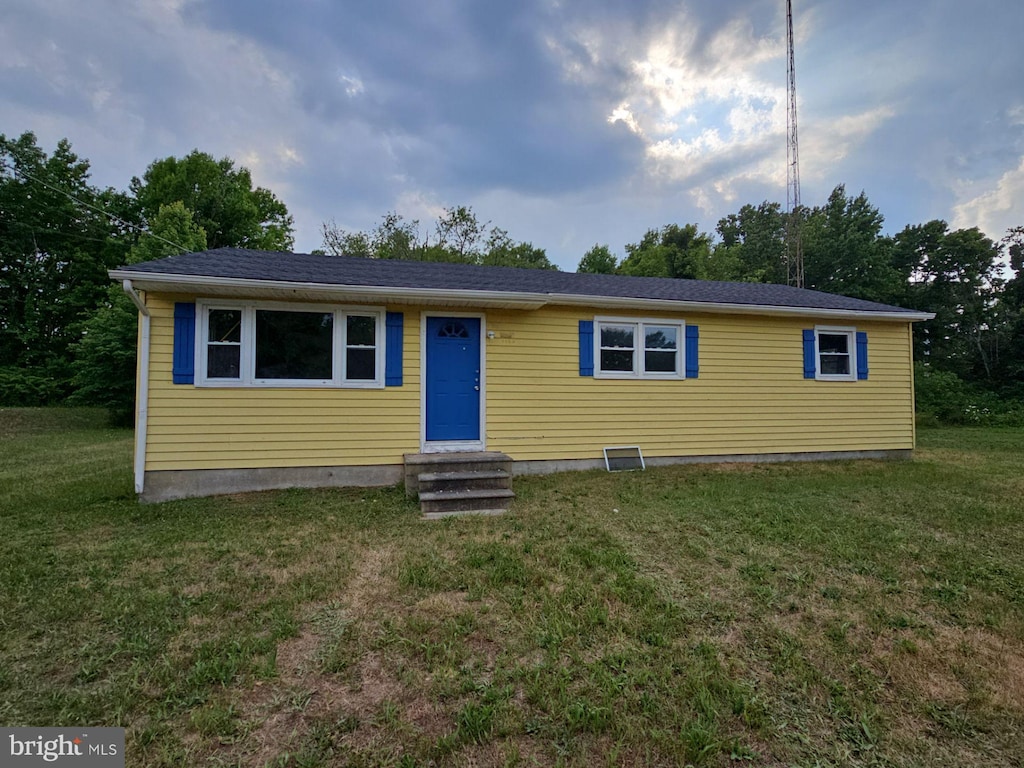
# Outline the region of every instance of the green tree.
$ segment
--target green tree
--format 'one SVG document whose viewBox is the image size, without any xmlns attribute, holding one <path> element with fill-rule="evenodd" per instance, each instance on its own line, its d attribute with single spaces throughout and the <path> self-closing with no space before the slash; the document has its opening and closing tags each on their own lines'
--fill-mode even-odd
<svg viewBox="0 0 1024 768">
<path fill-rule="evenodd" d="M 720 279 L 712 265 L 712 236 L 699 231 L 695 224 L 683 225 L 671 224 L 658 229 L 649 230 L 638 244 L 626 244 L 627 255 L 619 265 L 618 272 L 625 275 L 699 279 Z"/>
<path fill-rule="evenodd" d="M 424 247 L 419 235 L 419 220 L 406 221 L 402 216 L 395 212 L 389 212 L 383 217 L 381 222 L 373 232 L 369 239 L 373 256 L 382 259 L 417 260 L 422 259 Z"/>
<path fill-rule="evenodd" d="M 457 206 L 444 209 L 444 213 L 438 218 L 435 227 L 437 247 L 451 255 L 449 260 L 466 263 L 481 263 L 488 235 L 489 222 L 481 222 L 469 206 Z"/>
<path fill-rule="evenodd" d="M 480 261 L 482 265 L 553 270 L 557 270 L 556 266 L 547 258 L 545 250 L 526 242 L 517 242 L 511 239 L 505 230 L 493 227 L 488 236 L 485 251 Z"/>
<path fill-rule="evenodd" d="M 81 337 L 74 346 L 73 381 L 75 389 L 70 402 L 107 408 L 112 423 L 125 427 L 132 423 L 135 406 L 135 389 L 138 310 L 120 286 L 110 286 L 107 291 L 104 302 L 85 323 Z M 185 252 L 206 250 L 207 244 L 205 232 L 194 222 L 192 214 L 181 201 L 161 206 L 151 223 L 150 234 L 144 234 L 132 249 L 128 259 L 129 263 L 138 263 Z"/>
<path fill-rule="evenodd" d="M 207 153 L 194 150 L 183 158 L 169 157 L 154 161 L 146 170 L 142 178 L 132 178 L 131 190 L 150 226 L 162 206 L 179 201 L 192 213 L 195 223 L 205 230 L 209 248 L 232 246 L 270 250 L 290 250 L 293 244 L 293 220 L 286 207 L 273 193 L 262 187 L 254 188 L 249 170 L 243 167 L 236 169 L 233 161 L 227 157 L 217 160 Z"/>
<path fill-rule="evenodd" d="M 371 240 L 366 233 L 346 230 L 339 226 L 332 220 L 321 224 L 321 232 L 323 245 L 322 252 L 327 255 L 360 257 L 369 258 L 374 256 Z"/>
<path fill-rule="evenodd" d="M 151 221 L 148 233 L 144 233 L 130 251 L 127 263 L 135 264 L 185 252 L 202 251 L 208 247 L 205 230 L 195 222 L 193 213 L 180 201 L 160 206 L 156 216 Z"/>
<path fill-rule="evenodd" d="M 992 379 L 998 348 L 998 300 L 1002 281 L 999 276 L 1000 248 L 976 228 L 950 231 L 945 221 L 935 220 L 922 225 L 908 226 L 895 237 L 893 245 L 893 263 L 911 274 L 903 303 L 915 309 L 935 313 L 935 319 L 915 324 L 915 354 L 938 370 L 950 371 L 966 381 Z"/>
<path fill-rule="evenodd" d="M 83 322 L 105 294 L 109 284 L 107 270 L 123 262 L 131 241 L 127 227 L 117 221 L 131 222 L 133 211 L 129 198 L 112 190 L 98 190 L 89 183 L 89 162 L 76 156 L 67 140 L 61 140 L 51 156 L 42 150 L 30 131 L 15 139 L 0 135 L 0 370 L 6 383 L 0 401 L 7 401 L 6 392 L 37 393 L 39 401 L 20 403 L 38 405 L 66 394 L 70 381 L 70 345 L 80 334 Z M 33 379 L 30 387 L 18 385 L 19 376 Z"/>
<path fill-rule="evenodd" d="M 1000 297 L 1002 319 L 1001 328 L 1004 341 L 1001 358 L 997 363 L 997 373 L 1004 391 L 1020 400 L 1024 400 L 1024 227 L 1019 226 L 1009 230 L 1002 242 L 1013 276 L 1005 282 Z"/>
<path fill-rule="evenodd" d="M 470 206 L 458 206 L 445 209 L 434 225 L 435 237 L 434 242 L 421 238 L 419 220 L 405 220 L 398 212 L 388 212 L 373 230 L 367 232 L 349 231 L 339 227 L 332 221 L 322 223 L 323 251 L 331 255 L 358 256 L 383 259 L 396 259 L 549 269 L 558 269 L 548 259 L 544 250 L 529 243 L 514 241 L 505 230 L 480 221 Z"/>
<path fill-rule="evenodd" d="M 419 237 L 419 224 L 417 220 L 408 221 L 396 212 L 388 212 L 373 230 L 366 232 L 342 229 L 333 220 L 321 223 L 321 231 L 323 242 L 323 251 L 330 255 L 385 259 L 424 260 L 426 256 L 426 245 Z"/>
<path fill-rule="evenodd" d="M 757 206 L 743 205 L 737 214 L 730 214 L 719 221 L 717 231 L 721 239 L 715 246 L 715 255 L 718 260 L 735 265 L 733 269 L 734 279 L 751 282 L 785 283 L 788 277 L 786 263 L 786 217 L 778 203 L 765 201 Z"/>
<path fill-rule="evenodd" d="M 863 191 L 856 197 L 846 196 L 845 185 L 837 185 L 824 206 L 812 208 L 804 222 L 802 235 L 805 275 L 805 287 L 885 303 L 894 303 L 903 295 L 906 277 L 896 269 L 892 256 L 892 241 L 881 234 L 884 219 L 878 209 L 870 203 Z"/>
<path fill-rule="evenodd" d="M 580 273 L 603 274 L 613 274 L 617 271 L 618 261 L 607 245 L 596 244 L 585 253 L 579 263 L 576 271 Z"/>
</svg>

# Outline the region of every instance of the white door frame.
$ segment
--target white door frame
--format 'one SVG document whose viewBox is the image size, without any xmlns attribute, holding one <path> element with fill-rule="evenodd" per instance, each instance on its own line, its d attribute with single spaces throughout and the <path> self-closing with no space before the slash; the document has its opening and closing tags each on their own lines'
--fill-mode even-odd
<svg viewBox="0 0 1024 768">
<path fill-rule="evenodd" d="M 436 310 L 422 310 L 420 320 L 420 367 L 421 375 L 420 398 L 420 444 L 422 453 L 463 452 L 486 451 L 486 317 L 485 313 L 459 312 Z M 428 373 L 427 368 L 427 317 L 453 317 L 476 318 L 480 320 L 480 331 L 479 348 L 480 352 L 479 369 L 479 439 L 474 441 L 426 441 L 426 418 L 427 414 L 426 391 Z"/>
</svg>

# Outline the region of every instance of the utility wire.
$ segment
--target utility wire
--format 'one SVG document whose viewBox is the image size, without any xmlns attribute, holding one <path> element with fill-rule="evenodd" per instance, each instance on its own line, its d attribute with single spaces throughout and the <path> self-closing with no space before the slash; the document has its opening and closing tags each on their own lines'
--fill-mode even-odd
<svg viewBox="0 0 1024 768">
<path fill-rule="evenodd" d="M 111 212 L 107 211 L 83 201 L 68 191 L 55 186 L 17 167 L 13 163 L 8 167 L 5 161 L 4 165 L 5 169 L 9 169 L 12 174 L 22 176 L 60 194 L 65 196 L 80 205 L 104 216 L 110 220 L 127 228 L 150 236 L 176 248 L 183 252 L 188 252 L 188 248 L 152 232 L 144 226 L 125 221 Z M 14 153 L 8 150 L 9 154 L 14 158 Z"/>
</svg>

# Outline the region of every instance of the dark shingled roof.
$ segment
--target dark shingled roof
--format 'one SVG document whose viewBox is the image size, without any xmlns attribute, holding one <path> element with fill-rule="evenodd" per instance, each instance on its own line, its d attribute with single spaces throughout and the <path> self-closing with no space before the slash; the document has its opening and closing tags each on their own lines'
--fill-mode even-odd
<svg viewBox="0 0 1024 768">
<path fill-rule="evenodd" d="M 460 264 L 376 259 L 261 251 L 227 247 L 201 252 L 189 253 L 123 267 L 119 272 L 187 277 L 198 276 L 217 278 L 343 286 L 504 292 L 511 294 L 536 294 L 649 299 L 669 301 L 873 312 L 918 314 L 911 310 L 843 296 L 783 285 L 572 273 L 546 270 L 479 266 Z"/>
</svg>

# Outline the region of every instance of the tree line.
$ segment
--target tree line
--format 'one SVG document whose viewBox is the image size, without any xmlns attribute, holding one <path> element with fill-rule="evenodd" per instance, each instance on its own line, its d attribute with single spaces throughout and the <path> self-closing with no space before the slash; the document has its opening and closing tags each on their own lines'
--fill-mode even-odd
<svg viewBox="0 0 1024 768">
<path fill-rule="evenodd" d="M 293 220 L 283 202 L 267 189 L 253 186 L 249 170 L 197 150 L 184 157 L 156 159 L 124 190 L 97 187 L 89 182 L 90 163 L 75 154 L 66 138 L 49 154 L 39 146 L 34 133 L 26 132 L 15 138 L 0 134 L 0 406 L 31 406 L 67 403 L 106 406 L 117 423 L 130 423 L 134 404 L 136 310 L 118 286 L 111 285 L 108 269 L 183 252 L 229 245 L 287 251 L 293 244 Z"/>
<path fill-rule="evenodd" d="M 530 243 L 514 241 L 506 230 L 481 221 L 469 206 L 456 206 L 443 209 L 434 224 L 432 232 L 421 233 L 420 221 L 406 219 L 395 211 L 385 214 L 379 224 L 370 231 L 345 230 L 332 221 L 324 222 L 320 228 L 324 243 L 319 253 L 359 257 L 461 263 L 480 265 L 557 270 L 547 257 L 545 250 Z"/>
<path fill-rule="evenodd" d="M 254 186 L 248 169 L 199 151 L 155 160 L 123 190 L 97 188 L 89 182 L 90 162 L 77 156 L 65 139 L 48 155 L 29 131 L 16 138 L 0 135 L 0 406 L 46 405 L 66 402 L 104 406 L 122 423 L 130 423 L 134 396 L 136 311 L 119 286 L 111 286 L 107 269 L 184 252 L 228 246 L 287 251 L 293 247 L 294 224 L 285 204 L 269 190 Z M 908 226 L 894 237 L 883 234 L 883 216 L 863 193 L 852 197 L 840 184 L 823 205 L 795 211 L 802 235 L 806 287 L 934 313 L 936 319 L 914 325 L 919 408 L 945 421 L 1024 420 L 1024 227 L 1016 227 L 996 243 L 975 228 L 952 230 L 943 220 Z M 786 232 L 791 219 L 778 203 L 766 201 L 721 218 L 712 234 L 693 224 L 670 224 L 648 231 L 619 258 L 607 245 L 595 245 L 579 260 L 579 272 L 679 278 L 786 283 Z M 437 261 L 556 270 L 543 248 L 513 239 L 506 230 L 481 220 L 468 205 L 445 208 L 429 227 L 390 211 L 368 231 L 347 230 L 330 221 L 322 223 L 320 254 Z"/>
</svg>

